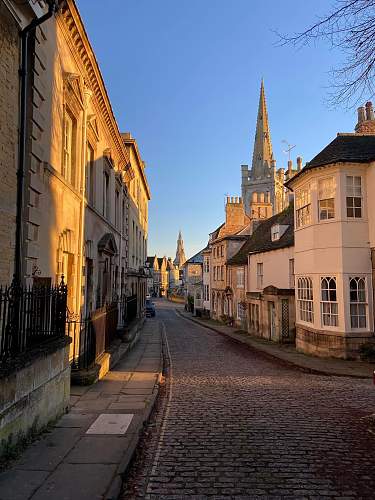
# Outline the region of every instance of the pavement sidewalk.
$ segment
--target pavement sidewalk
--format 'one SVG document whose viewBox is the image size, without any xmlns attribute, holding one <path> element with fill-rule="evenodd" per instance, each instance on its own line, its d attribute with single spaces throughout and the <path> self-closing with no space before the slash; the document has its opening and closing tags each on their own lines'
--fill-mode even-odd
<svg viewBox="0 0 375 500">
<path fill-rule="evenodd" d="M 223 335 L 230 337 L 236 341 L 247 345 L 270 356 L 280 359 L 289 364 L 303 369 L 312 373 L 327 375 L 341 376 L 345 376 L 357 378 L 372 378 L 375 368 L 374 364 L 358 361 L 350 361 L 331 358 L 319 358 L 297 352 L 294 346 L 285 344 L 276 344 L 270 341 L 252 336 L 248 333 L 221 324 L 211 319 L 202 319 L 195 317 L 179 308 L 177 311 L 181 316 Z"/>
<path fill-rule="evenodd" d="M 45 434 L 27 449 L 20 459 L 8 470 L 0 474 L 0 500 L 89 500 L 117 498 L 122 484 L 121 476 L 126 469 L 135 450 L 144 423 L 148 418 L 156 399 L 162 370 L 162 342 L 160 326 L 157 320 L 147 320 L 137 344 L 102 380 L 90 387 L 71 387 L 71 410 L 58 421 L 51 431 Z"/>
</svg>

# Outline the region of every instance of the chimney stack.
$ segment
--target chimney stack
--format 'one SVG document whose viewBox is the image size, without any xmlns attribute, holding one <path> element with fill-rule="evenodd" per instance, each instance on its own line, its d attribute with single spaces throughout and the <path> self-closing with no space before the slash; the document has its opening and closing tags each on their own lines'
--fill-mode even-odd
<svg viewBox="0 0 375 500">
<path fill-rule="evenodd" d="M 292 171 L 292 160 L 288 160 L 288 177 L 291 177 Z"/>
<path fill-rule="evenodd" d="M 297 159 L 297 170 L 298 172 L 302 170 L 302 157 L 298 156 Z"/>
<path fill-rule="evenodd" d="M 368 101 L 366 105 L 358 108 L 358 122 L 355 128 L 355 132 L 359 134 L 375 135 L 375 116 L 373 107 L 372 102 Z"/>
</svg>

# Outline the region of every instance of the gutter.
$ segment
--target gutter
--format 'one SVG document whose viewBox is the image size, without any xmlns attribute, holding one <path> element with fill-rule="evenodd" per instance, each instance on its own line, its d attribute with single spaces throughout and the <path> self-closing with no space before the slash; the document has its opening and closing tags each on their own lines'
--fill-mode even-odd
<svg viewBox="0 0 375 500">
<path fill-rule="evenodd" d="M 40 18 L 34 20 L 21 31 L 21 66 L 19 72 L 21 77 L 20 88 L 20 117 L 19 126 L 20 130 L 19 135 L 19 152 L 17 176 L 16 222 L 14 266 L 14 280 L 17 284 L 21 284 L 23 280 L 23 223 L 24 201 L 24 194 L 25 188 L 24 181 L 26 166 L 27 116 L 28 92 L 28 79 L 29 75 L 28 62 L 28 43 L 30 33 L 43 23 L 52 17 L 58 11 L 58 0 L 49 0 L 48 5 L 49 5 L 48 12 Z"/>
</svg>

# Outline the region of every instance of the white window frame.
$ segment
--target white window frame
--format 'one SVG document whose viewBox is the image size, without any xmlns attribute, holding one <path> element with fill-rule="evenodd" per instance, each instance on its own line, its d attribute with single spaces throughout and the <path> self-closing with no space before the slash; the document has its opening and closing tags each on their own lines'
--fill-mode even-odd
<svg viewBox="0 0 375 500">
<path fill-rule="evenodd" d="M 280 239 L 280 225 L 278 224 L 274 224 L 271 228 L 271 241 L 276 241 Z"/>
<path fill-rule="evenodd" d="M 294 258 L 290 258 L 292 259 L 289 259 L 289 287 L 292 289 L 296 288 L 295 287 L 295 271 L 294 262 Z"/>
<path fill-rule="evenodd" d="M 296 191 L 295 196 L 295 204 L 296 208 L 295 211 L 296 229 L 312 224 L 312 214 L 311 193 L 310 186 L 306 186 Z"/>
<path fill-rule="evenodd" d="M 336 217 L 335 206 L 336 189 L 335 182 L 335 177 L 329 177 L 318 180 L 318 213 L 319 221 L 325 221 L 333 219 Z"/>
<path fill-rule="evenodd" d="M 368 308 L 367 295 L 367 281 L 365 276 L 350 276 L 349 279 L 349 309 L 351 329 L 366 329 L 368 324 L 367 315 Z M 352 288 L 352 283 L 356 283 L 356 288 Z M 360 325 L 361 319 L 364 320 L 364 324 Z M 363 287 L 359 287 L 359 283 L 363 283 Z M 362 310 L 362 313 L 359 312 Z"/>
<path fill-rule="evenodd" d="M 239 268 L 237 268 L 236 272 L 236 276 L 237 288 L 244 288 L 245 275 L 243 266 Z"/>
<path fill-rule="evenodd" d="M 363 217 L 363 191 L 362 187 L 363 185 L 362 176 L 346 175 L 346 214 L 347 218 L 352 219 L 359 219 Z M 360 181 L 356 185 L 356 179 Z M 351 181 L 348 180 L 351 179 Z"/>
<path fill-rule="evenodd" d="M 257 265 L 257 288 L 259 289 L 263 289 L 263 283 L 264 269 L 263 262 L 258 262 Z"/>
<path fill-rule="evenodd" d="M 299 276 L 297 279 L 297 299 L 298 307 L 299 319 L 307 323 L 314 323 L 314 305 L 313 286 L 313 282 L 311 277 L 307 276 Z"/>
<path fill-rule="evenodd" d="M 72 183 L 72 179 L 74 155 L 74 135 L 73 137 L 75 127 L 74 120 L 70 113 L 65 109 L 64 116 L 64 127 L 63 150 L 63 157 L 62 174 L 67 182 Z"/>
<path fill-rule="evenodd" d="M 321 276 L 320 281 L 321 305 L 321 318 L 322 326 L 327 327 L 335 327 L 339 326 L 338 302 L 337 297 L 337 278 L 334 276 Z M 336 285 L 333 287 L 332 285 Z"/>
</svg>

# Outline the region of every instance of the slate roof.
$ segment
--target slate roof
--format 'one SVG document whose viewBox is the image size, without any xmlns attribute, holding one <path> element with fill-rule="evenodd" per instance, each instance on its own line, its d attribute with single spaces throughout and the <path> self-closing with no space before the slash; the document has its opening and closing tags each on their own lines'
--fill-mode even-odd
<svg viewBox="0 0 375 500">
<path fill-rule="evenodd" d="M 230 265 L 244 265 L 247 263 L 248 253 L 257 253 L 275 250 L 292 246 L 294 245 L 294 208 L 292 203 L 282 212 L 260 223 L 253 233 L 242 246 L 238 252 L 226 262 Z M 271 241 L 271 227 L 275 224 L 288 225 L 288 227 L 283 235 L 276 241 Z"/>
<path fill-rule="evenodd" d="M 200 251 L 196 254 L 186 261 L 184 265 L 189 264 L 203 264 L 203 251 L 205 251 L 208 247 L 207 245 L 205 248 Z"/>
<path fill-rule="evenodd" d="M 309 162 L 306 165 L 302 170 L 288 181 L 286 182 L 286 186 L 289 186 L 296 179 L 304 173 L 312 169 L 330 164 L 339 162 L 354 163 L 367 163 L 375 160 L 375 135 L 345 134 L 338 134 L 336 138 L 329 144 Z"/>
<path fill-rule="evenodd" d="M 215 240 L 217 237 L 219 233 L 221 228 L 226 224 L 224 223 L 223 223 L 211 233 L 210 234 L 212 238 L 212 240 Z"/>
</svg>

